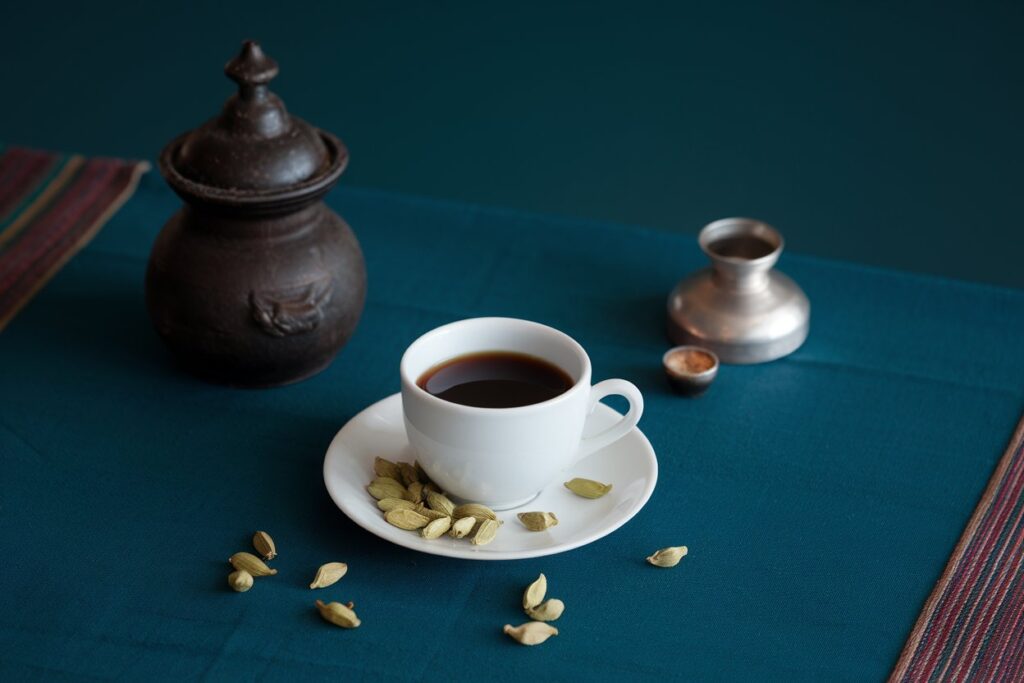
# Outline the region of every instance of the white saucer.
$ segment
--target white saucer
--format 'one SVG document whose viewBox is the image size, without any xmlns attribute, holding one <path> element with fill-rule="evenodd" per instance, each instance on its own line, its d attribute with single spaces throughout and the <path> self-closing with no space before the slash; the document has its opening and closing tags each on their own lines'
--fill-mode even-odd
<svg viewBox="0 0 1024 683">
<path fill-rule="evenodd" d="M 383 539 L 416 551 L 459 558 L 482 560 L 512 560 L 556 554 L 588 544 L 614 531 L 631 519 L 648 501 L 656 484 L 658 469 L 654 451 L 646 437 L 637 427 L 618 441 L 588 457 L 521 508 L 499 512 L 497 516 L 505 522 L 494 541 L 484 546 L 474 546 L 464 539 L 458 540 L 445 536 L 435 540 L 425 540 L 418 533 L 399 529 L 387 523 L 365 487 L 375 477 L 372 466 L 375 455 L 391 460 L 412 462 L 415 458 L 407 439 L 403 422 L 401 396 L 397 393 L 370 406 L 354 417 L 339 431 L 328 449 L 324 463 L 325 485 L 335 504 L 355 523 Z M 582 477 L 613 484 L 613 489 L 602 498 L 594 500 L 581 498 L 567 490 L 561 483 L 573 477 Z M 515 516 L 518 511 L 551 511 L 559 518 L 559 524 L 543 532 L 528 532 Z M 605 404 L 599 404 L 587 427 L 595 433 L 609 426 L 622 416 Z"/>
</svg>

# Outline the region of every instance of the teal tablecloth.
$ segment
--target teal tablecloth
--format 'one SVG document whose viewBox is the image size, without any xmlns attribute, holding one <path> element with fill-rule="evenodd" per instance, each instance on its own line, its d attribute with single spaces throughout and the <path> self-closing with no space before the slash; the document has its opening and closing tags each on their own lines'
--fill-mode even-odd
<svg viewBox="0 0 1024 683">
<path fill-rule="evenodd" d="M 692 238 L 627 227 L 562 220 L 350 189 L 337 190 L 331 199 L 360 235 L 369 266 L 369 302 L 355 337 L 328 371 L 305 383 L 272 391 L 245 391 L 207 385 L 173 371 L 142 307 L 142 281 L 148 247 L 178 201 L 151 176 L 96 240 L 61 272 L 0 338 L 0 678 L 248 679 L 423 680 L 773 679 L 878 680 L 888 672 L 1024 407 L 1024 293 L 784 255 L 780 266 L 806 288 L 813 305 L 812 334 L 804 347 L 785 361 L 754 367 L 726 367 L 706 397 L 684 401 L 667 392 L 660 367 L 664 295 L 678 278 L 704 262 Z M 524 317 L 557 326 L 583 342 L 593 358 L 596 377 L 621 376 L 637 382 L 648 400 L 642 426 L 658 453 L 662 476 L 651 502 L 631 523 L 603 540 L 561 556 L 504 563 L 475 563 L 415 554 L 365 534 L 333 507 L 321 483 L 321 458 L 336 429 L 362 408 L 398 389 L 397 364 L 403 348 L 422 331 L 455 319 L 488 314 Z M 559 637 L 537 648 L 523 649 L 501 634 L 501 625 L 520 620 L 519 591 L 542 570 L 567 606 Z M 225 588 L 226 560 L 259 527 L 278 539 L 280 574 L 241 596 Z M 327 559 L 349 562 L 350 572 L 332 595 L 357 602 L 363 626 L 349 633 L 326 626 L 312 607 L 311 572 Z M 653 548 L 686 543 L 691 553 L 675 571 L 654 570 L 642 561 Z"/>
</svg>

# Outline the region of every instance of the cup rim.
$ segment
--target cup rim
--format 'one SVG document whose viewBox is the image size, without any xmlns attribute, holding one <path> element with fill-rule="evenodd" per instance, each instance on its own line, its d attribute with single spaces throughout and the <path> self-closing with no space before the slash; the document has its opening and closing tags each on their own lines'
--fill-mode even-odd
<svg viewBox="0 0 1024 683">
<path fill-rule="evenodd" d="M 578 342 L 567 334 L 553 327 L 525 319 L 495 316 L 462 319 L 434 328 L 417 337 L 404 351 L 400 363 L 400 377 L 403 390 L 407 390 L 434 405 L 469 414 L 488 415 L 520 415 L 545 409 L 571 399 L 584 388 L 589 389 L 592 369 L 588 354 Z M 408 367 L 410 353 L 417 345 L 454 328 L 497 322 L 521 325 L 544 331 L 565 341 L 581 361 L 581 372 L 571 387 L 555 397 L 536 403 L 516 407 L 496 408 L 469 406 L 445 400 L 431 394 L 417 384 L 418 377 L 412 377 Z M 428 367 L 433 367 L 451 358 L 437 360 Z M 511 349 L 492 349 L 496 351 L 508 351 Z M 548 362 L 553 362 L 546 358 L 542 359 Z"/>
</svg>

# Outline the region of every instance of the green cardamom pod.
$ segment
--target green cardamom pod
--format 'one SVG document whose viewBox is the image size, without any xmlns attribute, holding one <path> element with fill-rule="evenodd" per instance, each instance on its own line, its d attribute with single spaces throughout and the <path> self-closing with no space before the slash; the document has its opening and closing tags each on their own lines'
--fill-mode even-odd
<svg viewBox="0 0 1024 683">
<path fill-rule="evenodd" d="M 474 545 L 485 545 L 493 541 L 499 528 L 499 524 L 496 520 L 486 519 L 481 522 L 471 542 Z"/>
<path fill-rule="evenodd" d="M 564 486 L 577 495 L 585 498 L 592 499 L 600 498 L 609 492 L 612 488 L 612 484 L 605 484 L 592 480 L 579 478 L 576 478 L 564 483 Z"/>
<path fill-rule="evenodd" d="M 425 516 L 413 510 L 397 508 L 390 511 L 385 514 L 385 520 L 392 525 L 405 530 L 414 530 L 419 529 L 427 525 L 430 520 Z"/>
<path fill-rule="evenodd" d="M 275 543 L 270 535 L 263 531 L 257 531 L 254 535 L 252 541 L 254 547 L 261 556 L 266 560 L 272 560 L 277 556 Z"/>
<path fill-rule="evenodd" d="M 524 610 L 529 610 L 541 604 L 545 598 L 547 587 L 547 581 L 545 576 L 542 572 L 538 578 L 527 587 L 523 595 L 523 606 Z"/>
<path fill-rule="evenodd" d="M 419 474 L 414 466 L 406 462 L 399 462 L 397 464 L 400 470 L 402 483 L 407 487 L 416 482 L 420 482 Z"/>
<path fill-rule="evenodd" d="M 372 484 L 388 486 L 393 487 L 405 488 L 404 484 L 396 479 L 389 477 L 378 476 L 370 483 Z"/>
<path fill-rule="evenodd" d="M 322 617 L 330 623 L 345 628 L 355 628 L 359 626 L 361 622 L 351 607 L 335 602 L 325 604 L 322 600 L 317 600 L 316 605 Z"/>
<path fill-rule="evenodd" d="M 487 519 L 494 520 L 498 519 L 495 512 L 486 506 L 474 503 L 467 503 L 454 508 L 452 515 L 455 519 L 469 516 L 474 517 L 480 522 Z"/>
<path fill-rule="evenodd" d="M 252 575 L 243 570 L 236 570 L 228 575 L 228 582 L 232 589 L 238 592 L 245 592 L 252 588 L 254 581 Z"/>
<path fill-rule="evenodd" d="M 377 476 L 389 478 L 397 481 L 401 479 L 401 473 L 400 469 L 395 463 L 377 456 L 374 460 L 374 471 Z"/>
<path fill-rule="evenodd" d="M 558 629 L 543 622 L 533 621 L 521 625 L 516 627 L 506 624 L 503 631 L 518 642 L 524 645 L 530 646 L 542 643 L 552 636 L 558 636 Z"/>
<path fill-rule="evenodd" d="M 415 511 L 431 520 L 431 521 L 450 516 L 442 512 L 431 509 L 420 504 L 415 507 Z"/>
<path fill-rule="evenodd" d="M 470 534 L 477 523 L 476 517 L 465 517 L 455 521 L 452 525 L 449 535 L 455 538 L 462 538 Z"/>
<path fill-rule="evenodd" d="M 413 465 L 414 469 L 419 481 L 423 482 L 425 484 L 431 483 L 430 477 L 427 474 L 418 461 L 414 461 Z"/>
<path fill-rule="evenodd" d="M 450 529 L 452 521 L 450 517 L 446 516 L 429 522 L 421 531 L 422 538 L 430 540 L 438 538 L 444 534 Z"/>
<path fill-rule="evenodd" d="M 449 516 L 454 515 L 455 506 L 452 501 L 442 494 L 431 491 L 426 493 L 426 501 L 428 506 L 432 509 L 444 513 Z"/>
<path fill-rule="evenodd" d="M 237 552 L 229 558 L 229 563 L 237 570 L 243 571 L 247 572 L 254 577 L 260 577 L 277 574 L 277 570 L 269 567 L 259 558 L 252 554 L 247 552 Z"/>
<path fill-rule="evenodd" d="M 689 552 L 686 546 L 679 546 L 677 547 L 668 547 L 657 551 L 646 559 L 652 565 L 665 568 L 676 566 L 685 555 Z"/>
<path fill-rule="evenodd" d="M 379 509 L 385 512 L 398 508 L 414 510 L 418 508 L 417 504 L 402 498 L 385 498 L 378 500 L 377 505 Z"/>
<path fill-rule="evenodd" d="M 381 477 L 376 479 L 372 483 L 367 486 L 367 490 L 372 496 L 378 500 L 386 498 L 390 498 L 409 499 L 410 495 L 404 486 L 391 479 Z"/>
<path fill-rule="evenodd" d="M 407 486 L 409 500 L 415 503 L 422 503 L 424 499 L 423 492 L 424 485 L 418 481 L 414 481 Z"/>
<path fill-rule="evenodd" d="M 524 512 L 517 515 L 522 524 L 530 531 L 542 531 L 558 524 L 558 520 L 554 513 L 544 512 Z"/>
<path fill-rule="evenodd" d="M 430 492 L 434 492 L 439 493 L 443 495 L 444 493 L 437 484 L 431 482 L 427 482 L 424 486 L 423 492 L 425 496 Z"/>
<path fill-rule="evenodd" d="M 536 621 L 543 621 L 545 622 L 557 620 L 562 614 L 564 610 L 564 604 L 561 600 L 552 598 L 534 607 L 525 610 L 526 614 Z"/>
<path fill-rule="evenodd" d="M 331 562 L 323 565 L 319 568 L 312 583 L 310 585 L 310 589 L 324 588 L 332 585 L 342 578 L 347 572 L 348 567 L 347 564 L 338 562 Z"/>
</svg>

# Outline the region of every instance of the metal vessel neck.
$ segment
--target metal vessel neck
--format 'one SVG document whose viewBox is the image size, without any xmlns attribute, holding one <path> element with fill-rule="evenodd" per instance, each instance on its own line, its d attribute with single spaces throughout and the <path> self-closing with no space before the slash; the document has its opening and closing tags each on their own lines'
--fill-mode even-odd
<svg viewBox="0 0 1024 683">
<path fill-rule="evenodd" d="M 769 275 L 772 265 L 751 267 L 747 264 L 738 265 L 733 263 L 727 263 L 716 259 L 712 259 L 713 264 L 712 277 L 716 285 L 724 289 L 737 292 L 748 293 L 757 292 L 767 288 L 769 284 Z"/>
<path fill-rule="evenodd" d="M 698 239 L 700 245 L 711 261 L 713 268 L 712 277 L 715 284 L 724 289 L 738 293 L 752 293 L 761 291 L 769 287 L 769 273 L 777 261 L 783 248 L 782 236 L 769 225 L 752 219 L 730 218 L 716 221 L 703 228 Z"/>
</svg>

